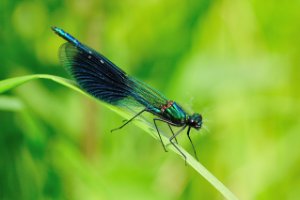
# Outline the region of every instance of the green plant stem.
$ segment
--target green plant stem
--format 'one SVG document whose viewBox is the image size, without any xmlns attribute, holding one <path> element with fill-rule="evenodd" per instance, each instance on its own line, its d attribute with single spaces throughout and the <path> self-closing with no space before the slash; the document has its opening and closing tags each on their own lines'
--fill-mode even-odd
<svg viewBox="0 0 300 200">
<path fill-rule="evenodd" d="M 34 75 L 30 75 L 18 77 L 7 79 L 0 81 L 0 93 L 10 90 L 29 81 L 37 79 L 46 79 L 51 80 L 80 93 L 87 96 L 90 96 L 75 85 L 73 81 L 63 78 L 51 75 L 43 74 L 36 74 Z M 228 200 L 236 200 L 237 198 L 230 190 L 211 173 L 199 162 L 192 156 L 181 147 L 182 146 L 177 145 L 180 149 L 186 156 L 186 162 L 192 167 L 210 183 Z M 158 140 L 157 134 L 152 124 L 141 117 L 139 120 L 134 120 L 134 123 L 148 133 L 153 137 Z M 130 114 L 120 109 L 104 103 L 105 106 L 116 112 L 120 115 L 126 118 L 130 118 Z M 171 145 L 167 147 L 179 155 L 180 155 L 178 151 Z M 162 135 L 162 138 L 167 144 L 169 140 L 166 136 Z M 151 129 L 148 129 L 150 125 Z M 183 158 L 182 156 L 179 157 Z"/>
</svg>

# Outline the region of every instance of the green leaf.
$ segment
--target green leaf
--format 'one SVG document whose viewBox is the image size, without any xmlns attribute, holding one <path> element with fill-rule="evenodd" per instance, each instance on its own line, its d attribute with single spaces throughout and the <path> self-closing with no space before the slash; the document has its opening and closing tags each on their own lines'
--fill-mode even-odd
<svg viewBox="0 0 300 200">
<path fill-rule="evenodd" d="M 11 96 L 9 96 L 1 95 L 0 98 L 0 110 L 11 111 L 18 111 L 22 110 L 24 106 L 21 100 L 15 97 Z"/>
<path fill-rule="evenodd" d="M 89 96 L 89 95 L 76 86 L 74 82 L 60 77 L 50 75 L 42 74 L 37 74 L 35 75 L 31 75 L 13 78 L 8 79 L 0 81 L 0 93 L 10 90 L 29 81 L 37 79 L 47 79 L 58 83 L 62 85 L 78 92 L 84 95 Z M 227 199 L 234 200 L 238 198 L 221 182 L 212 174 L 200 163 L 192 156 L 187 152 L 179 145 L 176 146 L 187 156 L 186 162 L 192 167 L 209 182 Z M 154 128 L 152 123 L 143 118 L 140 118 L 137 120 L 132 121 L 139 127 L 156 139 L 159 140 L 155 129 Z M 130 118 L 130 114 L 118 108 L 102 102 L 106 106 L 120 115 L 126 118 Z M 168 148 L 182 157 L 176 149 L 172 145 L 168 145 Z M 165 143 L 169 142 L 168 138 L 162 134 L 162 138 Z"/>
</svg>

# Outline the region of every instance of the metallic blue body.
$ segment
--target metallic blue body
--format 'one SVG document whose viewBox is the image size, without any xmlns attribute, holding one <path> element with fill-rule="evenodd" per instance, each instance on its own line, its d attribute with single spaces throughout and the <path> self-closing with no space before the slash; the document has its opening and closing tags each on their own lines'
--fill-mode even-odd
<svg viewBox="0 0 300 200">
<path fill-rule="evenodd" d="M 57 27 L 52 27 L 52 30 L 61 37 L 63 38 L 77 47 L 81 44 L 78 40 L 71 35 L 66 32 L 63 30 Z"/>
<path fill-rule="evenodd" d="M 202 125 L 202 117 L 200 114 L 196 113 L 189 115 L 176 102 L 168 100 L 167 98 L 158 91 L 144 83 L 134 78 L 129 76 L 121 69 L 104 56 L 91 48 L 81 43 L 74 37 L 58 27 L 52 27 L 52 30 L 58 35 L 68 42 L 61 46 L 59 54 L 60 58 L 62 64 L 76 81 L 82 89 L 86 91 L 93 96 L 105 102 L 113 105 L 122 107 L 124 106 L 130 109 L 135 108 L 142 109 L 142 110 L 120 127 L 114 130 L 120 129 L 145 111 L 145 112 L 149 112 L 159 117 L 153 120 L 164 149 L 166 149 L 160 135 L 156 122 L 159 121 L 167 123 L 169 126 L 173 135 L 170 139 L 170 141 L 179 152 L 186 158 L 184 154 L 173 142 L 177 135 L 188 126 L 187 136 L 192 144 L 189 134 L 191 128 L 200 129 Z M 176 133 L 174 133 L 171 127 L 172 126 L 183 127 Z M 196 152 L 192 143 L 196 158 Z"/>
<path fill-rule="evenodd" d="M 143 83 L 136 80 L 132 77 L 127 76 L 125 72 L 120 69 L 106 58 L 94 50 L 82 44 L 74 37 L 58 27 L 52 27 L 52 30 L 61 37 L 65 39 L 68 43 L 62 46 L 60 55 L 64 66 L 67 66 L 67 69 L 76 80 L 80 86 L 94 96 L 108 103 L 116 105 L 121 105 L 123 100 L 128 97 L 133 97 L 134 100 L 145 106 L 147 111 L 179 126 L 185 125 L 188 119 L 188 116 L 184 110 L 175 102 L 167 100 L 164 96 L 154 89 Z M 132 104 L 135 102 L 128 102 L 127 99 L 126 104 Z M 172 103 L 167 106 L 170 101 Z M 161 108 L 165 106 L 165 110 Z M 88 71 L 94 72 L 92 74 Z"/>
</svg>

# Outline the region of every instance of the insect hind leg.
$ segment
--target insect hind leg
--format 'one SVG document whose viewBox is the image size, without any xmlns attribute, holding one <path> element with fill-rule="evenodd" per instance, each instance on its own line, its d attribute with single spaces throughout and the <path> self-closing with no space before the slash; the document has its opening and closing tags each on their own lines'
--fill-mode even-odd
<svg viewBox="0 0 300 200">
<path fill-rule="evenodd" d="M 173 141 L 173 139 L 174 139 L 187 127 L 185 126 L 184 126 L 172 136 L 169 138 L 170 143 L 171 143 L 176 150 L 182 155 L 185 161 L 185 165 L 187 165 L 187 160 L 186 162 L 187 157 L 186 156 L 179 148 Z"/>
<path fill-rule="evenodd" d="M 167 123 L 169 127 L 169 129 L 170 129 L 173 136 L 175 135 L 173 129 L 172 129 L 170 124 L 168 123 Z M 177 138 L 175 136 L 174 140 L 175 139 L 176 144 L 178 144 Z"/>
<path fill-rule="evenodd" d="M 117 128 L 111 130 L 111 132 L 113 132 L 117 130 L 121 129 L 133 120 L 147 110 L 148 109 L 144 109 L 138 113 L 130 119 L 128 120 L 126 120 L 126 122 L 124 124 Z"/>
<path fill-rule="evenodd" d="M 162 145 L 165 152 L 168 152 L 162 140 L 161 135 L 157 126 L 156 121 L 162 121 L 162 120 L 158 118 L 154 118 L 153 121 L 157 132 Z"/>
<path fill-rule="evenodd" d="M 176 138 L 186 127 L 186 125 L 181 128 L 180 130 L 175 133 L 173 131 L 171 128 L 171 125 L 176 126 L 176 125 L 171 122 L 168 121 L 163 119 L 157 118 L 155 120 L 154 118 L 154 123 L 158 134 L 161 142 L 165 151 L 167 151 L 163 142 L 159 131 L 157 127 L 156 121 L 159 121 L 167 123 L 172 132 L 173 135 L 169 138 L 170 143 L 171 143 L 176 150 L 182 155 L 185 160 L 185 165 L 187 164 L 186 160 L 187 158 L 186 156 L 173 141 L 174 140 L 178 141 L 177 140 Z"/>
</svg>

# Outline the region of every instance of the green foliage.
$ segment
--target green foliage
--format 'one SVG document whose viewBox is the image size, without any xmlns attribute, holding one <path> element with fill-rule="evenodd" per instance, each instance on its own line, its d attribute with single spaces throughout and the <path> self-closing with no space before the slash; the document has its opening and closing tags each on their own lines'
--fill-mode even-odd
<svg viewBox="0 0 300 200">
<path fill-rule="evenodd" d="M 86 94 L 81 90 L 79 88 L 72 84 L 67 80 L 59 77 L 48 75 L 32 75 L 30 76 L 18 77 L 1 81 L 0 82 L 0 93 L 14 88 L 22 84 L 35 79 L 41 78 L 45 79 L 49 79 L 60 84 L 70 88 L 83 94 Z M 194 169 L 208 181 L 226 197 L 226 199 L 236 199 L 236 197 L 216 178 L 202 165 L 197 161 L 189 153 L 185 151 L 182 147 L 178 146 L 182 152 L 186 155 L 186 162 L 190 164 Z M 150 122 L 143 119 L 139 119 L 141 120 L 136 120 L 132 123 L 137 123 L 138 126 L 143 129 L 147 132 L 153 137 L 159 139 L 157 136 L 157 132 L 153 126 Z M 127 113 L 121 110 L 105 104 L 106 106 L 120 114 L 128 119 L 130 118 Z M 162 132 L 162 138 L 164 143 L 168 144 L 168 138 Z M 181 154 L 172 146 L 169 146 L 170 149 L 179 155 Z M 148 128 L 151 127 L 151 129 Z"/>
<path fill-rule="evenodd" d="M 298 150 L 300 103 L 299 88 L 300 73 L 299 64 L 300 38 L 299 1 L 288 2 L 260 1 L 216 1 L 202 0 L 181 1 L 177 0 L 155 1 L 151 0 L 139 1 L 94 1 L 23 1 L 1 0 L 0 5 L 0 53 L 1 57 L 0 76 L 2 92 L 0 99 L 0 199 L 121 199 L 223 199 L 222 195 L 195 171 L 190 167 L 185 167 L 184 162 L 172 153 L 164 153 L 159 142 L 146 136 L 152 131 L 138 129 L 134 124 L 110 135 L 110 130 L 121 125 L 124 118 L 111 112 L 111 108 L 70 90 L 52 81 L 42 80 L 53 76 L 31 74 L 48 74 L 59 76 L 53 80 L 71 87 L 73 83 L 59 77 L 69 78 L 57 59 L 58 48 L 63 41 L 49 29 L 53 25 L 63 28 L 88 45 L 104 54 L 131 75 L 149 84 L 191 111 L 203 114 L 206 128 L 191 133 L 201 162 L 240 199 L 297 199 L 300 195 L 299 166 L 300 154 Z M 187 138 L 182 134 L 178 139 L 181 146 L 192 152 Z M 21 77 L 18 88 L 8 90 L 16 79 L 8 78 Z M 163 131 L 168 129 L 162 123 L 160 127 Z M 37 77 L 38 81 L 24 82 Z M 7 86 L 5 93 L 3 83 Z"/>
</svg>

